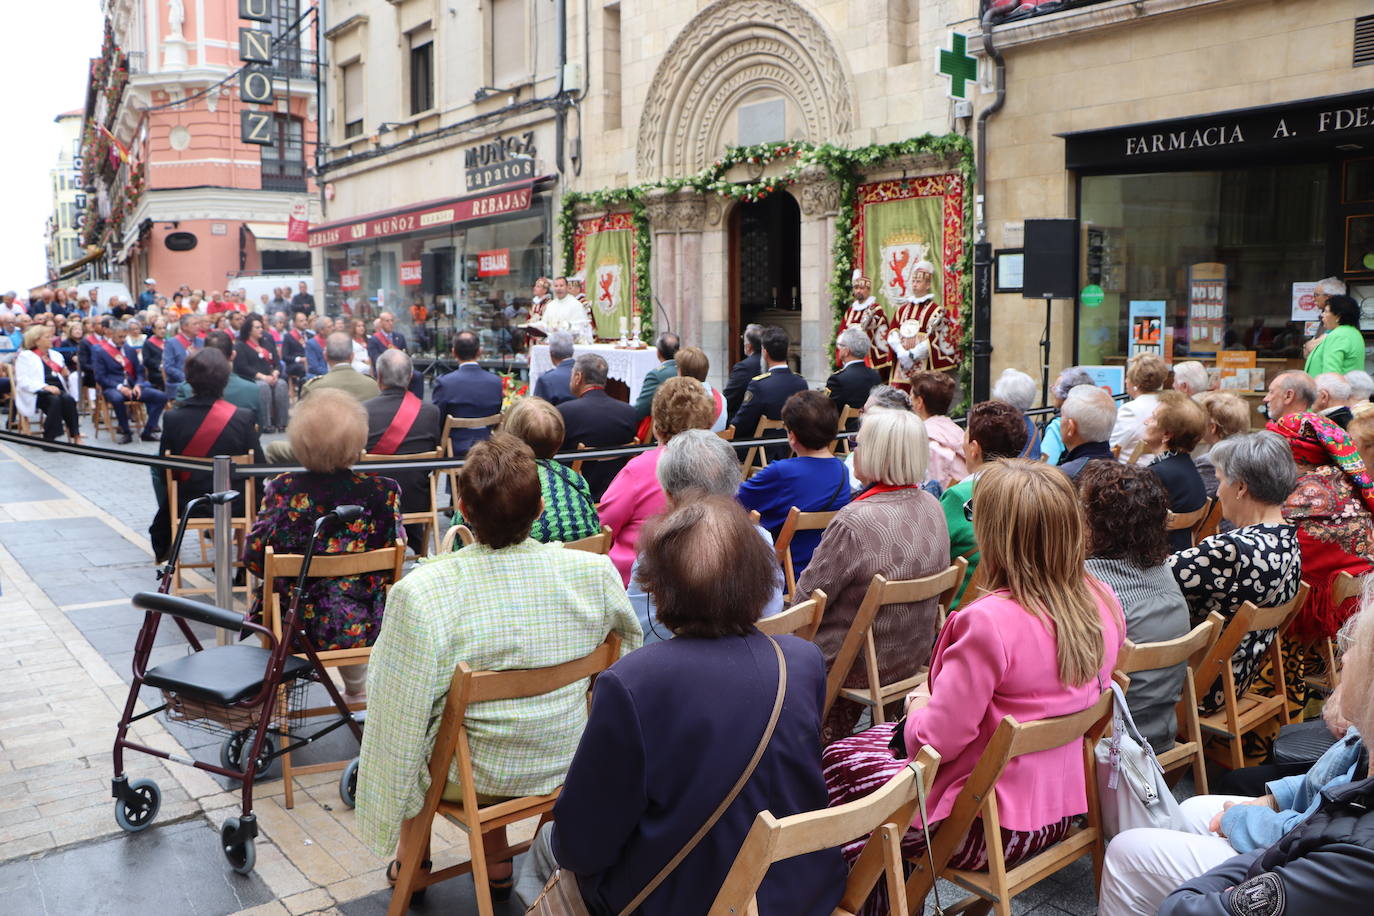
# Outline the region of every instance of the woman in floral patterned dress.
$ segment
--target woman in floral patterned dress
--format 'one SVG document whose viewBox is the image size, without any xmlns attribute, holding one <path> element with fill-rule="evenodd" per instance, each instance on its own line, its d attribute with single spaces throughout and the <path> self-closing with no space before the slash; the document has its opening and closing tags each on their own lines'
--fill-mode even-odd
<svg viewBox="0 0 1374 916">
<path fill-rule="evenodd" d="M 305 554 L 316 519 L 340 505 L 352 504 L 363 507 L 363 514 L 349 526 L 334 526 L 316 549 L 319 554 L 357 553 L 388 547 L 404 539 L 399 488 L 393 479 L 354 472 L 350 466 L 361 457 L 367 437 L 367 419 L 360 403 L 340 390 L 321 389 L 299 403 L 286 431 L 295 456 L 306 467 L 306 472 L 287 472 L 270 479 L 265 486 L 260 512 L 245 545 L 244 562 L 249 571 L 260 578 L 267 546 L 279 553 Z M 308 580 L 300 608 L 302 627 L 317 649 L 326 650 L 371 646 L 379 632 L 389 578 L 381 572 L 362 575 Z M 366 664 L 340 667 L 347 701 L 361 702 L 365 693 Z M 274 584 L 285 612 L 292 580 L 282 579 Z M 262 614 L 260 596 L 254 603 L 254 616 Z"/>
</svg>

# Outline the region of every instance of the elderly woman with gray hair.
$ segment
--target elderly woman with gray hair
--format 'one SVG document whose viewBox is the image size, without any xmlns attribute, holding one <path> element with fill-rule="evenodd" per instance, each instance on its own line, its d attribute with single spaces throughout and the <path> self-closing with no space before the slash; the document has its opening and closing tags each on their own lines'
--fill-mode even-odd
<svg viewBox="0 0 1374 916">
<path fill-rule="evenodd" d="M 1237 525 L 1234 530 L 1213 535 L 1194 547 L 1174 553 L 1167 561 L 1189 607 L 1193 626 L 1217 611 L 1229 621 L 1244 602 L 1251 601 L 1261 607 L 1273 607 L 1295 597 L 1302 577 L 1302 562 L 1297 529 L 1284 518 L 1283 506 L 1298 484 L 1298 472 L 1290 448 L 1281 436 L 1267 431 L 1233 436 L 1215 444 L 1209 453 L 1218 477 L 1217 495 L 1225 518 Z M 1275 637 L 1274 631 L 1247 633 L 1231 660 L 1238 696 L 1247 689 L 1259 671 L 1262 658 Z M 1212 714 L 1224 705 L 1220 679 L 1212 685 L 1199 685 L 1202 711 Z"/>
<path fill-rule="evenodd" d="M 1094 384 L 1092 376 L 1081 367 L 1075 366 L 1064 369 L 1050 388 L 1050 394 L 1057 412 L 1061 410 L 1071 390 L 1077 386 Z M 1062 417 L 1057 414 L 1044 430 L 1041 442 L 1041 452 L 1046 462 L 1051 465 L 1057 465 L 1067 449 L 1062 438 Z"/>
<path fill-rule="evenodd" d="M 1034 379 L 1026 373 L 1009 367 L 1002 374 L 994 385 L 991 395 L 992 399 L 1009 403 L 1024 413 L 1034 407 L 1037 391 L 1037 386 Z M 1019 457 L 1039 461 L 1042 452 L 1040 431 L 1031 417 L 1025 416 L 1028 433 L 1027 443 Z"/>
<path fill-rule="evenodd" d="M 664 516 L 695 500 L 711 496 L 725 496 L 733 499 L 739 486 L 740 465 L 732 447 L 717 435 L 705 430 L 693 429 L 681 432 L 666 445 L 656 467 L 656 475 L 665 497 Z M 640 561 L 637 557 L 631 569 L 627 594 L 640 622 L 646 645 L 672 637 L 674 633 L 657 620 L 654 598 L 644 588 L 637 576 Z M 781 569 L 761 616 L 766 617 L 780 612 L 783 608 Z M 766 528 L 756 525 L 761 537 L 771 546 L 774 540 Z M 646 532 L 651 532 L 657 520 L 653 518 L 646 526 Z"/>
</svg>

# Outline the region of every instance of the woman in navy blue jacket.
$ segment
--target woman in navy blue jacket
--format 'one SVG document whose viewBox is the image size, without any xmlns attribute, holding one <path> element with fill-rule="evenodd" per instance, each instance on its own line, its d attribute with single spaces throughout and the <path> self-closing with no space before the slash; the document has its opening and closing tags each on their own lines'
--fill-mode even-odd
<svg viewBox="0 0 1374 916">
<path fill-rule="evenodd" d="M 640 580 L 657 602 L 659 620 L 675 630 L 676 638 L 634 651 L 597 679 L 588 723 L 554 812 L 552 852 L 559 865 L 575 873 L 592 914 L 618 914 L 699 829 L 733 787 L 759 744 L 776 698 L 780 666 L 772 642 L 753 626 L 773 587 L 776 568 L 770 551 L 737 502 L 717 496 L 687 503 L 655 523 L 641 544 Z M 776 638 L 786 660 L 786 691 L 783 709 L 766 750 L 743 790 L 700 843 L 635 912 L 640 915 L 706 913 L 758 812 L 765 809 L 780 817 L 827 807 L 820 760 L 820 727 L 826 680 L 821 653 L 815 645 L 789 635 Z M 828 850 L 773 865 L 757 894 L 762 916 L 829 916 L 843 889 L 845 874 L 838 850 Z"/>
</svg>

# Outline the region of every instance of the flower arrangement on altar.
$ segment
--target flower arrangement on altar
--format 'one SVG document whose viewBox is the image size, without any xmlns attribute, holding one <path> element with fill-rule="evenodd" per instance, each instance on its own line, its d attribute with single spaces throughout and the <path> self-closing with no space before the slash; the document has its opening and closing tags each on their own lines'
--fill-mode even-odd
<svg viewBox="0 0 1374 916">
<path fill-rule="evenodd" d="M 529 391 L 529 384 L 520 380 L 514 372 L 497 373 L 502 381 L 503 396 L 501 409 L 503 413 L 513 404 L 516 399 L 526 396 Z"/>
</svg>

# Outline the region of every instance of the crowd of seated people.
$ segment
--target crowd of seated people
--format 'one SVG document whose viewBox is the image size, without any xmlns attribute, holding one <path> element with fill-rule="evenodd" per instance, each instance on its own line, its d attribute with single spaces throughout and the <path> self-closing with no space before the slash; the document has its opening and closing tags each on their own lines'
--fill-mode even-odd
<svg viewBox="0 0 1374 916">
<path fill-rule="evenodd" d="M 319 648 L 372 647 L 369 663 L 341 669 L 347 700 L 370 703 L 359 771 L 357 825 L 365 844 L 383 856 L 425 854 L 397 843 L 424 796 L 426 764 L 455 667 L 534 670 L 582 657 L 615 632 L 622 659 L 596 679 L 589 709 L 584 687 L 469 710 L 475 789 L 482 804 L 563 788 L 551 821 L 536 837 L 517 889 L 527 900 L 556 868 L 574 873 L 592 912 L 619 912 L 695 831 L 748 761 L 785 668 L 784 710 L 759 765 L 702 847 L 639 905 L 638 913 L 705 913 L 759 810 L 780 817 L 861 799 L 888 781 L 924 746 L 941 755 L 923 822 L 904 825 L 903 856 L 922 855 L 926 830 L 946 819 L 1004 715 L 1027 723 L 1086 710 L 1103 695 L 1124 645 L 1174 640 L 1214 612 L 1230 621 L 1246 601 L 1271 608 L 1312 587 L 1289 631 L 1248 633 L 1230 660 L 1237 692 L 1266 689 L 1265 652 L 1279 638 L 1294 667 L 1286 679 L 1293 716 L 1312 719 L 1321 706 L 1309 691 L 1324 640 L 1340 635 L 1348 643 L 1340 689 L 1324 711 L 1343 736 L 1304 774 L 1271 781 L 1255 792 L 1189 798 L 1175 830 L 1129 830 L 1112 840 L 1100 895 L 1103 914 L 1260 912 L 1273 893 L 1338 905 L 1347 885 L 1370 889 L 1374 869 L 1359 850 L 1374 831 L 1361 742 L 1374 722 L 1374 617 L 1332 597 L 1338 574 L 1367 574 L 1374 551 L 1374 483 L 1360 455 L 1374 440 L 1374 415 L 1349 404 L 1357 383 L 1284 372 L 1270 383 L 1267 429 L 1253 433 L 1246 404 L 1185 364 L 1171 370 L 1159 357 L 1134 357 L 1126 373 L 1131 400 L 1119 407 L 1078 368 L 1061 376 L 1052 436 L 1033 415 L 1024 372 L 1004 373 L 996 398 L 970 406 L 962 427 L 949 418 L 959 389 L 949 373 L 914 372 L 910 395 L 876 384 L 859 393 L 810 390 L 789 365 L 786 333 L 763 327 L 746 336 L 760 363 L 742 392 L 708 388 L 705 353 L 664 334 L 645 412 L 652 441 L 620 467 L 569 467 L 577 445 L 620 447 L 635 438 L 636 409 L 605 394 L 607 364 L 595 354 L 560 354 L 557 398 L 518 398 L 503 410 L 501 381 L 481 366 L 477 335 L 458 336 L 459 365 L 417 409 L 408 399 L 413 366 L 400 349 L 375 349 L 358 373 L 356 333 L 326 332 L 320 351 L 329 366 L 290 408 L 287 455 L 307 469 L 269 479 L 243 558 L 258 576 L 266 548 L 302 553 L 314 519 L 335 504 L 358 503 L 367 511 L 321 549 L 336 554 L 385 547 L 405 537 L 401 512 L 426 479 L 365 471 L 358 461 L 371 446 L 398 456 L 437 448 L 442 417 L 501 418 L 499 426 L 461 430 L 454 518 L 470 528 L 475 543 L 418 564 L 393 587 L 368 576 L 310 583 L 302 625 Z M 248 366 L 272 332 L 249 313 L 234 336 L 212 330 L 198 348 L 176 338 L 200 330 L 194 317 L 151 329 L 165 384 L 190 387 L 164 421 L 162 452 L 181 454 L 213 415 L 223 417 L 214 449 L 256 454 L 259 434 L 281 423 L 270 364 Z M 1011 868 L 1065 838 L 1090 803 L 1078 741 L 1011 762 L 995 786 L 1004 866 Z M 904 581 L 940 573 L 962 557 L 970 571 L 943 626 L 936 598 L 882 608 L 872 627 L 873 664 L 884 684 L 930 672 L 877 726 L 845 697 L 826 705 L 826 678 L 875 576 Z M 862 842 L 793 859 L 770 870 L 757 894 L 760 914 L 831 913 Z M 783 610 L 783 579 L 772 543 L 790 510 L 836 513 L 825 529 L 794 538 L 795 604 L 823 591 L 828 600 L 814 638 L 766 637 L 754 624 Z M 1133 672 L 1126 698 L 1135 722 L 1157 752 L 1174 744 L 1185 670 Z M 763 416 L 783 421 L 782 457 L 742 481 L 739 453 L 718 434 L 726 417 L 754 424 Z M 1167 524 L 1217 499 L 1224 528 L 1204 539 Z M 987 868 L 988 844 L 977 822 L 950 859 L 950 868 Z M 848 463 L 834 455 L 840 402 L 864 405 Z M 251 405 L 226 408 L 231 359 L 253 370 Z M 493 896 L 509 894 L 517 879 L 508 856 L 486 866 Z M 607 556 L 561 547 L 603 530 L 612 529 Z M 1224 683 L 1196 685 L 1203 713 L 1222 707 Z M 106 330 L 97 320 L 87 348 L 100 373 Z M 868 667 L 858 662 L 840 678 L 844 687 L 867 687 Z M 1263 760 L 1273 735 L 1252 734 L 1246 756 Z M 208 475 L 191 475 L 181 499 L 208 489 Z M 507 850 L 504 828 L 494 828 L 484 848 Z M 864 912 L 885 912 L 881 883 Z M 454 768 L 443 797 L 462 798 Z M 1139 444 L 1148 466 L 1126 463 Z"/>
</svg>

